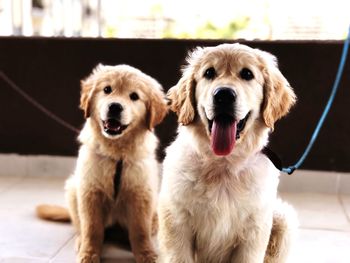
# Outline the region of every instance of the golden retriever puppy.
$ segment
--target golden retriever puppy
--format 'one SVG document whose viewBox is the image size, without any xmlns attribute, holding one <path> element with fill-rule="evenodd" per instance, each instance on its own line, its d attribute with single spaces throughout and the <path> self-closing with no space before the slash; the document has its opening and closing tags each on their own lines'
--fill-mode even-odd
<svg viewBox="0 0 350 263">
<path fill-rule="evenodd" d="M 177 138 L 167 149 L 163 167 L 163 175 L 159 200 L 158 213 L 160 225 L 158 234 L 160 254 L 159 263 L 229 263 L 233 262 L 242 263 L 285 262 L 297 220 L 293 209 L 277 198 L 277 188 L 279 180 L 279 172 L 268 158 L 261 152 L 268 141 L 269 132 L 273 130 L 275 121 L 285 115 L 296 100 L 295 94 L 277 67 L 276 58 L 271 54 L 239 44 L 223 44 L 215 47 L 197 48 L 187 59 L 188 63 L 178 84 L 169 90 L 170 108 L 177 113 L 180 125 Z"/>
<path fill-rule="evenodd" d="M 157 230 L 157 220 L 156 209 L 158 190 L 159 165 L 156 159 L 155 151 L 158 144 L 158 140 L 153 132 L 154 126 L 160 123 L 167 112 L 167 108 L 161 86 L 157 81 L 133 67 L 125 65 L 111 66 L 100 65 L 95 68 L 90 76 L 82 81 L 81 100 L 80 106 L 85 112 L 86 122 L 79 136 L 81 144 L 74 174 L 66 182 L 66 195 L 69 205 L 69 216 L 64 209 L 47 206 L 40 206 L 37 211 L 40 217 L 55 220 L 62 220 L 71 219 L 78 232 L 78 262 L 99 262 L 100 258 L 105 228 L 117 224 L 127 229 L 132 250 L 138 263 L 145 262 L 155 262 L 157 254 L 151 241 L 151 237 Z"/>
</svg>

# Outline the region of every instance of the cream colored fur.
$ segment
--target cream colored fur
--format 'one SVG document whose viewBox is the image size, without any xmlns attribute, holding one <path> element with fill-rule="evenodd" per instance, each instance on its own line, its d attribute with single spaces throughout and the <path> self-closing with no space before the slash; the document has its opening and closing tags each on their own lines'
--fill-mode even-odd
<svg viewBox="0 0 350 263">
<path fill-rule="evenodd" d="M 276 121 L 287 113 L 295 101 L 295 96 L 287 81 L 278 70 L 275 58 L 268 53 L 239 44 L 224 44 L 216 47 L 198 48 L 188 56 L 188 63 L 178 84 L 169 90 L 168 95 L 171 102 L 170 108 L 178 114 L 180 125 L 177 138 L 166 151 L 158 210 L 160 226 L 159 233 L 160 263 L 252 263 L 273 262 L 286 262 L 297 220 L 293 209 L 277 198 L 277 190 L 279 179 L 279 172 L 265 155 L 260 152 L 268 142 L 268 136 Z M 210 147 L 210 133 L 208 127 L 208 119 L 212 119 L 214 114 L 213 91 L 220 86 L 232 88 L 237 94 L 235 110 L 239 120 L 251 112 L 245 127 L 231 154 L 227 156 L 216 156 Z M 243 67 L 249 68 L 254 74 L 254 79 L 249 81 L 241 79 L 239 73 Z M 214 67 L 217 75 L 212 81 L 202 76 L 209 67 Z"/>
<path fill-rule="evenodd" d="M 167 110 L 161 86 L 153 79 L 135 68 L 126 65 L 110 66 L 99 65 L 88 78 L 82 81 L 81 107 L 85 112 L 86 122 L 79 136 L 81 145 L 75 170 L 73 174 L 66 182 L 66 195 L 69 205 L 69 215 L 78 233 L 77 245 L 78 251 L 77 262 L 99 262 L 100 258 L 105 228 L 117 224 L 127 229 L 132 250 L 138 263 L 155 263 L 157 256 L 151 237 L 157 232 L 157 216 L 156 212 L 159 177 L 159 165 L 156 159 L 156 151 L 158 140 L 153 132 L 153 127 L 161 122 L 165 115 Z M 123 108 L 120 117 L 120 122 L 128 127 L 119 135 L 111 135 L 105 132 L 102 121 L 107 119 L 108 106 L 112 103 L 120 103 Z M 115 191 L 114 180 L 118 160 L 123 160 L 123 166 L 119 189 Z M 52 212 L 44 214 L 48 207 L 42 207 L 38 210 L 39 216 L 49 219 L 62 218 Z M 135 91 L 140 99 L 132 100 L 130 96 Z M 105 94 L 104 89 L 108 86 L 112 88 L 110 94 Z"/>
</svg>

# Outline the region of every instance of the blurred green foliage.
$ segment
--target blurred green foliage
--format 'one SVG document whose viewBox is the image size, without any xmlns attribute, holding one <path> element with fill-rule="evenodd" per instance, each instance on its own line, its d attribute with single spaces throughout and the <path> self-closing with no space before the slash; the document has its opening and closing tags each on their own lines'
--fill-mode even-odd
<svg viewBox="0 0 350 263">
<path fill-rule="evenodd" d="M 175 32 L 174 27 L 174 23 L 168 25 L 164 30 L 163 37 L 166 38 L 188 38 L 211 39 L 231 39 L 236 37 L 237 32 L 241 31 L 247 27 L 249 23 L 249 17 L 245 17 L 239 19 L 233 20 L 226 25 L 222 27 L 216 25 L 210 21 L 208 21 L 204 24 L 200 26 L 193 32 L 181 31 L 183 32 Z"/>
</svg>

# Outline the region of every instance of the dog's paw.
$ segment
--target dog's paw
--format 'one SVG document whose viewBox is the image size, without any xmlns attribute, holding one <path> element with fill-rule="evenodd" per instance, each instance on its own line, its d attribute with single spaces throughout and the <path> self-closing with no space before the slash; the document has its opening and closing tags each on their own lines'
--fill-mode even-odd
<svg viewBox="0 0 350 263">
<path fill-rule="evenodd" d="M 135 255 L 136 261 L 138 263 L 156 263 L 157 261 L 158 255 L 152 250 L 146 250 L 148 251 L 143 251 Z"/>
<path fill-rule="evenodd" d="M 99 255 L 96 254 L 82 253 L 79 256 L 78 261 L 76 262 L 83 263 L 100 263 L 100 259 Z"/>
</svg>

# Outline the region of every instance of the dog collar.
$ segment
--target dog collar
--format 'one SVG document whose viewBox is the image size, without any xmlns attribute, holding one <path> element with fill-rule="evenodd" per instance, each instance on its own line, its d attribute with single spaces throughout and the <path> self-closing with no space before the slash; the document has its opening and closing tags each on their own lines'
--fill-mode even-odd
<svg viewBox="0 0 350 263">
<path fill-rule="evenodd" d="M 120 189 L 121 180 L 123 167 L 123 161 L 121 158 L 116 164 L 116 166 L 114 178 L 114 199 L 116 199 L 118 195 L 118 193 Z"/>
<path fill-rule="evenodd" d="M 278 170 L 282 171 L 282 162 L 278 155 L 269 148 L 268 147 L 264 147 L 261 151 L 264 155 L 266 155 Z"/>
</svg>

